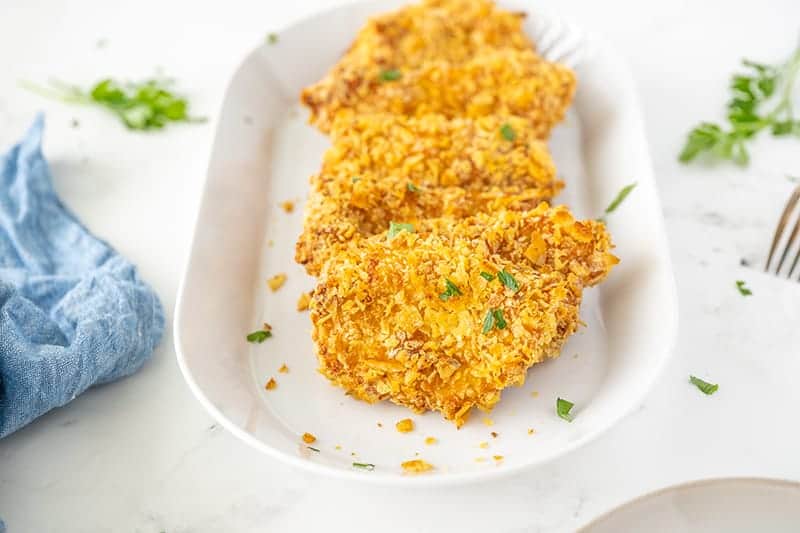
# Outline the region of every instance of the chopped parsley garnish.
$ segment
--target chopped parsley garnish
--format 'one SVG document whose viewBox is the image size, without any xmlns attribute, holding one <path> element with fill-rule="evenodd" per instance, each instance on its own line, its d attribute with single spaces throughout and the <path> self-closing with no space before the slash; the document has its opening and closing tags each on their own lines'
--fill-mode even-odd
<svg viewBox="0 0 800 533">
<path fill-rule="evenodd" d="M 574 419 L 570 414 L 571 410 L 574 405 L 573 403 L 563 399 L 557 397 L 556 408 L 557 415 L 561 418 L 570 422 Z"/>
<path fill-rule="evenodd" d="M 504 317 L 501 309 L 490 309 L 485 316 L 482 325 L 482 333 L 487 334 L 494 328 L 501 329 L 505 329 L 507 323 Z"/>
<path fill-rule="evenodd" d="M 446 288 L 444 292 L 439 295 L 440 300 L 446 301 L 455 296 L 460 296 L 463 294 L 458 287 L 450 280 L 446 278 L 445 283 Z"/>
<path fill-rule="evenodd" d="M 268 330 L 257 330 L 247 335 L 246 340 L 251 343 L 262 343 L 268 338 L 272 337 L 272 332 Z"/>
<path fill-rule="evenodd" d="M 419 192 L 419 188 L 413 183 L 412 182 L 408 182 L 407 185 L 407 190 L 414 193 Z"/>
<path fill-rule="evenodd" d="M 371 471 L 375 469 L 375 465 L 370 463 L 365 463 L 353 462 L 352 465 L 353 467 Z"/>
<path fill-rule="evenodd" d="M 398 223 L 390 220 L 390 226 L 388 232 L 388 237 L 392 238 L 402 231 L 406 231 L 410 233 L 414 233 L 415 231 L 414 226 L 409 223 Z"/>
<path fill-rule="evenodd" d="M 268 44 L 273 45 L 279 42 L 279 36 L 275 33 L 269 33 L 267 36 L 267 40 Z"/>
<path fill-rule="evenodd" d="M 516 138 L 516 134 L 511 125 L 505 122 L 500 129 L 501 134 L 503 138 L 509 141 L 514 141 Z"/>
<path fill-rule="evenodd" d="M 519 291 L 519 285 L 515 278 L 509 273 L 504 269 L 498 272 L 497 276 L 501 283 L 514 292 Z"/>
<path fill-rule="evenodd" d="M 360 177 L 359 177 L 353 177 L 351 181 L 354 184 L 362 180 L 361 179 Z"/>
<path fill-rule="evenodd" d="M 379 79 L 384 82 L 390 81 L 394 81 L 399 80 L 402 76 L 401 72 L 396 69 L 389 69 L 381 71 L 379 75 Z"/>
<path fill-rule="evenodd" d="M 706 153 L 718 159 L 729 160 L 740 166 L 746 165 L 750 159 L 746 144 L 764 130 L 769 130 L 773 136 L 789 136 L 800 137 L 800 121 L 795 118 L 793 112 L 793 89 L 800 67 L 800 46 L 785 63 L 777 65 L 766 65 L 747 60 L 741 60 L 746 72 L 734 74 L 729 85 L 731 97 L 727 105 L 727 124 L 723 126 L 705 121 L 689 132 L 686 142 L 679 156 L 680 162 L 689 163 L 702 153 Z"/>
<path fill-rule="evenodd" d="M 712 384 L 694 376 L 690 375 L 689 379 L 690 383 L 694 385 L 701 391 L 707 395 L 711 395 L 715 393 L 718 389 L 718 384 Z"/>
<path fill-rule="evenodd" d="M 617 195 L 612 201 L 606 208 L 603 216 L 598 220 L 605 221 L 605 216 L 615 211 L 622 203 L 637 185 L 637 181 L 624 187 L 619 191 Z"/>
<path fill-rule="evenodd" d="M 320 452 L 320 450 L 314 447 L 308 446 L 307 447 L 308 449 L 315 452 Z"/>
<path fill-rule="evenodd" d="M 41 95 L 70 103 L 91 104 L 103 107 L 115 114 L 129 129 L 142 131 L 162 128 L 170 122 L 205 122 L 205 118 L 190 116 L 188 112 L 189 103 L 186 99 L 175 94 L 170 89 L 172 81 L 164 79 L 150 79 L 137 83 L 121 83 L 109 78 L 96 83 L 88 92 L 78 87 L 58 82 L 51 82 L 51 87 L 43 87 L 25 82 L 23 86 Z"/>
<path fill-rule="evenodd" d="M 752 295 L 752 291 L 748 288 L 746 286 L 746 282 L 742 280 L 738 280 L 735 282 L 737 288 L 739 292 L 742 296 L 748 296 Z"/>
<path fill-rule="evenodd" d="M 494 280 L 495 278 L 496 277 L 491 274 L 487 272 L 483 271 L 479 273 L 481 277 L 490 282 Z"/>
</svg>

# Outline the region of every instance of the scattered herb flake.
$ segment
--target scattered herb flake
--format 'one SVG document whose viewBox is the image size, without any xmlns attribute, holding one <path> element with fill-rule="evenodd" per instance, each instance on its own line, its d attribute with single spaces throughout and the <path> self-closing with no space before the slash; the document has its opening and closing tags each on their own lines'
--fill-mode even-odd
<svg viewBox="0 0 800 533">
<path fill-rule="evenodd" d="M 516 134 L 514 130 L 510 124 L 504 123 L 500 129 L 501 134 L 505 140 L 512 141 L 516 140 Z"/>
<path fill-rule="evenodd" d="M 570 422 L 574 419 L 572 417 L 569 413 L 574 405 L 573 403 L 563 399 L 557 397 L 556 408 L 557 415 L 561 418 Z"/>
<path fill-rule="evenodd" d="M 267 36 L 267 40 L 268 44 L 273 45 L 278 43 L 279 39 L 279 38 L 278 34 L 274 33 L 269 33 Z"/>
<path fill-rule="evenodd" d="M 320 451 L 319 449 L 309 446 L 307 446 L 308 449 L 312 451 L 317 452 L 319 453 Z"/>
<path fill-rule="evenodd" d="M 416 193 L 419 192 L 419 188 L 413 183 L 412 182 L 408 182 L 407 185 L 407 189 L 408 191 Z"/>
<path fill-rule="evenodd" d="M 487 334 L 494 328 L 495 322 L 495 316 L 493 310 L 490 309 L 487 313 L 483 321 L 482 328 L 482 333 Z"/>
<path fill-rule="evenodd" d="M 702 392 L 707 395 L 711 395 L 715 393 L 719 388 L 718 384 L 712 384 L 694 376 L 690 375 L 689 378 L 690 383 L 696 386 Z"/>
<path fill-rule="evenodd" d="M 375 469 L 375 465 L 370 463 L 365 463 L 353 462 L 352 465 L 353 467 L 362 469 L 370 471 L 372 471 Z"/>
<path fill-rule="evenodd" d="M 463 295 L 457 285 L 450 280 L 446 278 L 445 283 L 446 287 L 444 292 L 439 295 L 440 300 L 446 301 L 455 296 L 459 296 Z"/>
<path fill-rule="evenodd" d="M 520 288 L 518 283 L 514 277 L 509 273 L 504 269 L 498 272 L 497 276 L 501 283 L 514 292 L 518 292 Z"/>
<path fill-rule="evenodd" d="M 604 211 L 604 216 L 599 220 L 604 220 L 605 216 L 615 211 L 622 203 L 633 190 L 637 185 L 637 181 L 624 187 L 619 191 L 617 195 Z"/>
<path fill-rule="evenodd" d="M 272 332 L 269 330 L 257 330 L 247 335 L 246 340 L 251 343 L 262 343 L 268 338 L 272 337 Z"/>
<path fill-rule="evenodd" d="M 388 232 L 388 237 L 392 238 L 402 231 L 406 231 L 413 234 L 415 230 L 413 225 L 409 223 L 398 223 L 390 220 L 390 226 Z"/>
<path fill-rule="evenodd" d="M 382 71 L 379 75 L 379 79 L 384 82 L 391 81 L 395 81 L 401 79 L 402 75 L 400 71 L 396 69 L 387 69 Z"/>
<path fill-rule="evenodd" d="M 493 281 L 495 278 L 496 277 L 491 274 L 487 272 L 484 271 L 480 272 L 480 274 L 481 278 L 482 277 L 489 282 Z"/>
<path fill-rule="evenodd" d="M 505 329 L 507 323 L 503 317 L 503 313 L 501 309 L 495 309 L 493 312 L 495 323 L 497 329 Z"/>
<path fill-rule="evenodd" d="M 353 177 L 351 181 L 354 184 L 362 180 L 361 179 L 360 177 L 359 177 Z"/>
<path fill-rule="evenodd" d="M 748 288 L 746 286 L 746 282 L 742 280 L 737 280 L 735 283 L 737 288 L 739 292 L 742 296 L 748 296 L 752 295 L 752 291 Z"/>
</svg>

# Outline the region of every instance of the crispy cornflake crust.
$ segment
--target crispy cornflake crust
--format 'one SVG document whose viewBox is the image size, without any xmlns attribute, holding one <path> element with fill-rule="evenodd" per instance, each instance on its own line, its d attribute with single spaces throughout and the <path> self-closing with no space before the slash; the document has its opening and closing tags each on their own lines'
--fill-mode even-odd
<svg viewBox="0 0 800 533">
<path fill-rule="evenodd" d="M 321 172 L 312 178 L 312 191 L 305 211 L 304 230 L 296 246 L 296 262 L 305 265 L 309 274 L 316 275 L 335 247 L 347 242 L 356 234 L 369 236 L 386 230 L 390 221 L 413 223 L 423 219 L 447 216 L 461 218 L 480 212 L 493 212 L 503 208 L 532 209 L 542 201 L 549 201 L 563 187 L 546 146 L 537 140 L 529 121 L 518 117 L 489 116 L 478 119 L 448 119 L 441 115 L 430 115 L 416 119 L 384 115 L 337 118 L 332 134 L 333 146 L 326 154 Z M 499 130 L 504 124 L 511 126 L 516 135 L 514 142 L 504 139 Z"/>
<path fill-rule="evenodd" d="M 398 432 L 403 433 L 408 433 L 414 430 L 414 422 L 410 418 L 406 418 L 401 420 L 396 423 L 396 428 Z"/>
<path fill-rule="evenodd" d="M 313 333 L 321 372 L 353 396 L 371 403 L 387 399 L 416 411 L 436 410 L 461 427 L 473 406 L 489 411 L 497 402 L 504 387 L 523 384 L 527 369 L 533 364 L 558 355 L 565 340 L 577 329 L 582 289 L 600 282 L 618 261 L 610 252 L 612 245 L 603 223 L 592 221 L 576 221 L 565 207 L 550 208 L 544 203 L 530 212 L 503 211 L 493 215 L 480 214 L 462 220 L 438 219 L 423 221 L 416 233 L 402 232 L 388 240 L 386 233 L 355 240 L 325 263 L 310 305 Z M 482 271 L 494 273 L 504 269 L 515 277 L 521 289 L 515 293 L 496 280 L 489 282 L 478 275 Z M 502 309 L 508 327 L 482 333 L 482 322 L 488 309 Z M 447 278 L 457 285 L 463 294 L 446 300 L 440 299 Z"/>
<path fill-rule="evenodd" d="M 274 292 L 281 288 L 284 284 L 287 278 L 286 274 L 280 273 L 272 277 L 267 280 L 267 284 L 270 289 Z"/>
<path fill-rule="evenodd" d="M 301 437 L 304 443 L 309 444 L 310 444 L 314 443 L 317 439 L 314 435 L 307 432 L 305 432 Z"/>
<path fill-rule="evenodd" d="M 434 469 L 434 466 L 421 459 L 414 459 L 401 463 L 401 467 L 405 472 L 414 474 L 427 472 Z"/>
<path fill-rule="evenodd" d="M 574 94 L 576 76 L 567 67 L 546 61 L 531 50 L 520 50 L 507 48 L 480 52 L 464 63 L 452 63 L 445 60 L 432 60 L 414 68 L 399 68 L 400 78 L 393 81 L 383 81 L 366 68 L 348 68 L 345 57 L 333 72 L 317 84 L 304 90 L 300 100 L 311 109 L 310 122 L 324 132 L 328 132 L 335 117 L 341 112 L 360 114 L 382 112 L 417 117 L 433 113 L 440 113 L 452 118 L 459 116 L 473 118 L 494 114 L 517 115 L 529 119 L 538 138 L 546 138 L 553 126 L 562 120 Z"/>
</svg>

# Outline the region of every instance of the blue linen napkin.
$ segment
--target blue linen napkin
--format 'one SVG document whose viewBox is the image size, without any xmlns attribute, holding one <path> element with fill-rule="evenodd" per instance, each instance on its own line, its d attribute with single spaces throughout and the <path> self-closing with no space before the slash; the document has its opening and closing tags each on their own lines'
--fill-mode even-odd
<svg viewBox="0 0 800 533">
<path fill-rule="evenodd" d="M 0 158 L 0 439 L 52 409 L 64 405 L 91 386 L 115 380 L 137 371 L 150 355 L 162 336 L 164 325 L 163 310 L 156 293 L 139 279 L 135 267 L 104 242 L 93 236 L 62 204 L 53 189 L 49 169 L 41 150 L 44 121 L 40 114 L 22 141 Z"/>
</svg>

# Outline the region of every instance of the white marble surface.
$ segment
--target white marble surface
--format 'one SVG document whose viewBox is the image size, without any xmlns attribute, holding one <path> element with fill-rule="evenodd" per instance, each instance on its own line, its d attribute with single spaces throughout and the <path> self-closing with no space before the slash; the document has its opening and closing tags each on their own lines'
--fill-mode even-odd
<svg viewBox="0 0 800 533">
<path fill-rule="evenodd" d="M 715 476 L 754 475 L 800 479 L 797 376 L 800 372 L 800 288 L 737 266 L 741 257 L 762 258 L 781 206 L 792 185 L 784 174 L 800 174 L 800 142 L 788 140 L 757 142 L 750 168 L 682 166 L 675 161 L 686 130 L 701 118 L 719 119 L 729 75 L 742 55 L 768 60 L 784 58 L 797 41 L 800 4 L 793 0 L 661 2 L 567 0 L 552 5 L 585 27 L 608 37 L 629 60 L 639 86 L 670 239 L 680 295 L 681 325 L 675 356 L 641 408 L 599 440 L 555 463 L 500 482 L 410 494 L 312 477 L 268 459 L 217 428 L 188 391 L 177 369 L 169 330 L 151 362 L 136 376 L 89 392 L 0 443 L 0 513 L 11 532 L 138 532 L 373 531 L 570 531 L 605 510 L 646 491 L 684 480 Z M 336 1 L 185 3 L 145 0 L 125 5 L 102 1 L 4 0 L 0 7 L 0 146 L 6 147 L 24 131 L 37 109 L 46 110 L 48 121 L 46 148 L 60 193 L 87 225 L 133 260 L 162 297 L 170 320 L 176 288 L 188 248 L 217 110 L 228 78 L 242 56 L 270 30 Z M 129 134 L 101 112 L 47 102 L 16 87 L 19 79 L 44 80 L 50 77 L 85 83 L 107 74 L 135 78 L 150 74 L 159 66 L 190 90 L 195 109 L 212 117 L 210 124 L 175 128 L 155 135 Z M 707 398 L 686 384 L 688 373 L 706 376 L 721 384 L 718 394 Z M 732 287 L 735 279 L 747 279 L 755 295 L 745 300 Z M 69 127 L 74 116 L 81 127 Z"/>
</svg>

